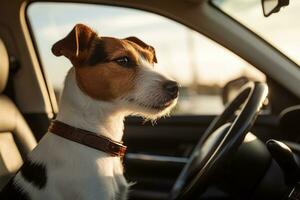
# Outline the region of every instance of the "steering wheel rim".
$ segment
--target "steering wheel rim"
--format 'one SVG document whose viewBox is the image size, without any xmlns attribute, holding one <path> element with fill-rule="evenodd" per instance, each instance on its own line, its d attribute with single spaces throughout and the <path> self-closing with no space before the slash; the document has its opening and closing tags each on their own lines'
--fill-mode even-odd
<svg viewBox="0 0 300 200">
<path fill-rule="evenodd" d="M 187 199 L 193 193 L 196 188 L 205 188 L 206 185 L 211 174 L 230 154 L 238 149 L 248 131 L 253 125 L 258 114 L 268 93 L 268 88 L 265 83 L 257 82 L 249 82 L 241 89 L 239 93 L 225 108 L 221 115 L 217 116 L 211 123 L 195 147 L 187 163 L 184 167 L 177 179 L 171 191 L 170 196 L 170 200 L 181 199 Z M 239 114 L 235 118 L 231 124 L 226 123 L 229 119 L 238 109 L 242 105 L 243 105 Z"/>
</svg>

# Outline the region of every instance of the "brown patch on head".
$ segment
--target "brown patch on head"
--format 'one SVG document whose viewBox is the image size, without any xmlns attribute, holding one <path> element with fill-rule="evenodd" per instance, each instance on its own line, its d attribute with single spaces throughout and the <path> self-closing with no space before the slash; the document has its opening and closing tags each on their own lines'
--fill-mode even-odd
<svg viewBox="0 0 300 200">
<path fill-rule="evenodd" d="M 141 55 L 152 64 L 155 59 L 155 55 L 148 48 L 144 48 L 135 43 L 128 40 L 121 40 L 109 37 L 102 37 L 94 41 L 93 49 L 88 59 L 87 66 L 75 68 L 77 80 L 79 86 L 81 90 L 93 98 L 96 99 L 108 101 L 124 96 L 134 89 L 135 85 L 135 79 L 139 70 L 139 63 Z M 127 65 L 121 65 L 116 61 L 121 58 L 126 58 L 129 60 Z"/>
<path fill-rule="evenodd" d="M 134 89 L 134 85 L 136 74 L 136 70 L 130 70 L 121 68 L 115 63 L 110 63 L 108 64 L 99 64 L 94 67 L 82 67 L 76 69 L 76 76 L 78 84 L 82 91 L 87 94 L 92 98 L 101 100 L 108 101 L 121 97 L 127 94 Z"/>
<path fill-rule="evenodd" d="M 88 66 L 79 67 L 75 68 L 77 81 L 79 86 L 83 92 L 95 99 L 103 100 L 108 101 L 124 96 L 134 89 L 135 83 L 135 79 L 139 68 L 137 67 L 139 54 L 134 50 L 121 40 L 113 38 L 107 37 L 103 37 L 95 42 L 93 50 L 90 55 L 88 59 Z M 130 61 L 129 66 L 122 66 L 115 61 L 126 56 Z"/>
<path fill-rule="evenodd" d="M 126 38 L 122 40 L 109 37 L 100 37 L 88 27 L 78 23 L 67 36 L 53 45 L 52 50 L 53 54 L 57 56 L 63 55 L 69 59 L 75 67 L 76 77 L 77 83 L 80 89 L 86 94 L 95 99 L 107 101 L 113 100 L 118 98 L 124 96 L 134 89 L 135 85 L 135 79 L 139 70 L 139 64 L 141 56 L 151 63 L 157 62 L 155 54 L 154 48 L 146 44 L 137 38 L 133 37 Z"/>
</svg>

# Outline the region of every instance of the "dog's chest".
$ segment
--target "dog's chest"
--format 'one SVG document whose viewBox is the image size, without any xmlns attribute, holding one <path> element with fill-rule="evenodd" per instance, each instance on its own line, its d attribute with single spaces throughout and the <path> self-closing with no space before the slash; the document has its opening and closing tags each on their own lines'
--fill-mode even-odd
<svg viewBox="0 0 300 200">
<path fill-rule="evenodd" d="M 46 185 L 42 188 L 38 188 L 31 184 L 19 173 L 16 177 L 17 182 L 26 189 L 33 199 L 53 199 L 57 200 L 64 199 L 76 199 L 81 200 L 98 199 L 121 200 L 125 200 L 127 196 L 128 184 L 123 175 L 123 168 L 122 161 L 117 157 L 111 157 L 104 153 L 76 143 L 63 139 L 58 136 L 48 133 L 33 152 L 29 156 L 31 161 L 37 163 L 44 165 L 46 172 Z"/>
</svg>

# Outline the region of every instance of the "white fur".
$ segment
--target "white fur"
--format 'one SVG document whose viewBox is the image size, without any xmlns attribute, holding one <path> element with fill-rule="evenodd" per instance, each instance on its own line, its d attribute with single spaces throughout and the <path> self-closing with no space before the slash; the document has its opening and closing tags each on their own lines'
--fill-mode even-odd
<svg viewBox="0 0 300 200">
<path fill-rule="evenodd" d="M 42 139 L 37 147 L 30 153 L 29 158 L 34 162 L 41 163 L 46 166 L 47 180 L 46 187 L 40 190 L 29 183 L 18 173 L 15 179 L 16 183 L 29 194 L 30 198 L 34 200 L 61 200 L 65 199 L 80 200 L 126 200 L 129 186 L 123 175 L 123 167 L 122 162 L 119 157 L 112 157 L 105 153 L 71 141 L 48 132 Z M 166 114 L 171 109 L 159 110 L 154 110 L 149 107 L 164 100 L 164 96 L 161 85 L 162 82 L 168 80 L 163 76 L 154 71 L 150 65 L 141 58 L 141 64 L 136 84 L 136 86 L 133 92 L 111 102 L 106 102 L 93 99 L 83 93 L 77 85 L 75 74 L 75 69 L 71 68 L 65 80 L 65 85 L 60 102 L 60 111 L 56 119 L 72 126 L 93 132 L 99 135 L 103 135 L 117 141 L 122 140 L 124 126 L 123 121 L 125 116 L 133 114 L 140 115 L 152 119 Z M 175 99 L 170 107 L 170 108 L 176 103 Z"/>
<path fill-rule="evenodd" d="M 163 83 L 169 80 L 169 79 L 153 70 L 153 66 L 148 63 L 142 56 L 140 59 L 141 64 L 139 73 L 137 77 L 136 84 L 136 89 L 130 94 L 122 98 L 125 102 L 123 104 L 127 102 L 128 106 L 127 108 L 132 115 L 136 115 L 141 116 L 147 119 L 154 120 L 160 117 L 167 115 L 177 102 L 177 99 L 173 100 L 172 104 L 168 108 L 161 110 L 154 110 L 150 107 L 165 100 L 165 95 L 163 91 L 162 84 Z M 135 101 L 131 103 L 128 103 L 128 100 L 133 98 Z M 142 104 L 143 106 L 139 105 Z"/>
</svg>

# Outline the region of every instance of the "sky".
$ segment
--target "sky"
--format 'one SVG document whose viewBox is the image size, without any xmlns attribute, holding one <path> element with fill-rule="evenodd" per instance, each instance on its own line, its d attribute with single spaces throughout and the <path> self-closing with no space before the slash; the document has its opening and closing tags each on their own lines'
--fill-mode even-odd
<svg viewBox="0 0 300 200">
<path fill-rule="evenodd" d="M 51 52 L 51 47 L 54 43 L 68 34 L 75 24 L 80 23 L 86 24 L 93 28 L 101 36 L 111 36 L 119 38 L 124 38 L 130 36 L 135 36 L 155 47 L 158 60 L 156 67 L 157 70 L 175 79 L 183 85 L 188 85 L 195 81 L 201 84 L 211 85 L 216 84 L 222 86 L 228 81 L 241 75 L 249 75 L 260 80 L 264 78 L 263 74 L 240 58 L 214 42 L 182 25 L 167 18 L 150 13 L 133 9 L 90 4 L 56 3 L 42 3 L 31 3 L 27 11 L 37 45 L 42 64 L 47 76 L 53 84 L 55 88 L 61 88 L 67 71 L 71 67 L 71 63 L 64 57 L 56 58 Z M 239 20 L 245 23 L 251 28 L 279 47 L 290 55 L 300 63 L 298 57 L 300 45 L 300 40 L 298 40 L 300 24 L 296 27 L 291 25 L 300 23 L 300 20 L 294 20 L 290 20 L 291 14 L 281 14 L 267 18 L 263 18 L 259 0 L 217 0 L 225 11 L 231 14 Z M 290 9 L 293 15 L 297 15 L 299 19 L 300 1 L 295 7 Z"/>
</svg>

